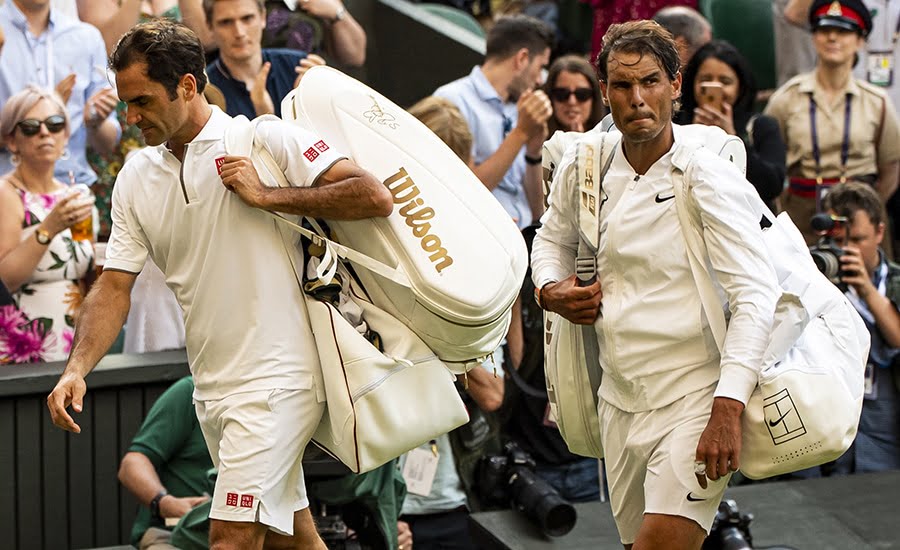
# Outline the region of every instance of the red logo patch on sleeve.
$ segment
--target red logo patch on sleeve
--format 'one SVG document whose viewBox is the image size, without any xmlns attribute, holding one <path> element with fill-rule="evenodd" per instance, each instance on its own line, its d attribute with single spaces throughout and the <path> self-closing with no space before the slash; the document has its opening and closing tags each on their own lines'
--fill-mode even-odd
<svg viewBox="0 0 900 550">
<path fill-rule="evenodd" d="M 319 153 L 312 147 L 308 149 L 303 153 L 306 158 L 309 162 L 313 162 L 319 155 Z"/>
<path fill-rule="evenodd" d="M 231 506 L 237 506 L 238 504 L 238 495 L 237 493 L 233 493 L 229 492 L 231 493 L 227 493 L 226 500 L 226 505 Z"/>
<path fill-rule="evenodd" d="M 323 141 L 321 140 L 314 144 L 314 145 L 317 150 L 318 148 L 318 151 L 323 152 L 327 151 L 330 147 Z"/>
<path fill-rule="evenodd" d="M 253 495 L 241 495 L 240 506 L 246 508 L 252 508 L 254 499 Z"/>
<path fill-rule="evenodd" d="M 225 157 L 220 157 L 215 159 L 215 161 L 216 169 L 218 174 L 221 175 L 222 167 L 224 165 L 225 161 Z"/>
</svg>

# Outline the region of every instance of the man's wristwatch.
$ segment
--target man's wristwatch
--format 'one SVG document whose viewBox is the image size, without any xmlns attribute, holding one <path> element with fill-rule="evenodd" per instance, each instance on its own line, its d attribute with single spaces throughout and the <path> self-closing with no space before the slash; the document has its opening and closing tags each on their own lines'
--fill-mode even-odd
<svg viewBox="0 0 900 550">
<path fill-rule="evenodd" d="M 166 490 L 162 490 L 152 499 L 150 503 L 150 507 L 151 517 L 157 520 L 161 520 L 163 519 L 160 514 L 160 510 L 159 505 L 162 498 L 168 494 Z"/>
<path fill-rule="evenodd" d="M 52 237 L 50 233 L 44 229 L 40 227 L 38 227 L 35 232 L 35 237 L 38 243 L 44 246 L 48 245 L 51 241 Z"/>
<path fill-rule="evenodd" d="M 346 6 L 341 5 L 336 12 L 334 18 L 330 22 L 335 23 L 341 21 L 346 15 L 347 11 L 345 7 Z"/>
</svg>

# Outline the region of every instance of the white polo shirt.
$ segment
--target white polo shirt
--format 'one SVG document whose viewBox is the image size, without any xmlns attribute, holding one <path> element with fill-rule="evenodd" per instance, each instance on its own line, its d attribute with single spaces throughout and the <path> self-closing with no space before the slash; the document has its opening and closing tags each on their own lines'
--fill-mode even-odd
<svg viewBox="0 0 900 550">
<path fill-rule="evenodd" d="M 187 145 L 183 164 L 162 145 L 143 149 L 127 162 L 120 172 L 113 192 L 112 225 L 105 268 L 140 273 L 148 254 L 163 272 L 183 311 L 188 358 L 195 383 L 194 399 L 203 400 L 218 399 L 233 393 L 272 389 L 309 389 L 320 374 L 317 352 L 305 311 L 303 297 L 286 251 L 285 243 L 297 262 L 303 262 L 291 232 L 278 227 L 270 214 L 249 206 L 222 185 L 216 162 L 226 155 L 222 137 L 232 118 L 214 106 L 212 115 L 198 135 Z M 257 138 L 265 143 L 293 186 L 308 187 L 342 156 L 315 135 L 274 118 L 257 124 Z"/>
</svg>

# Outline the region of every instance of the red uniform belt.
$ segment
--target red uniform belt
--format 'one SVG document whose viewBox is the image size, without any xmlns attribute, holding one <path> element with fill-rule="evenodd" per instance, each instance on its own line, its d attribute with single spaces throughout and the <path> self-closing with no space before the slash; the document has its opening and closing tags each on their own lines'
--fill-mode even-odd
<svg viewBox="0 0 900 550">
<path fill-rule="evenodd" d="M 789 179 L 788 192 L 793 195 L 804 198 L 815 198 L 817 185 L 828 187 L 840 182 L 840 178 L 822 178 L 820 181 L 815 178 L 801 178 L 793 177 Z"/>
</svg>

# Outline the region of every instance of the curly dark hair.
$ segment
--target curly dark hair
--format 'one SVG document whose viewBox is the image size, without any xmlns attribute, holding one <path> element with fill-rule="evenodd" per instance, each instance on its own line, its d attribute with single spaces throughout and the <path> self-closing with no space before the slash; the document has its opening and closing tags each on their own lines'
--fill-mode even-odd
<svg viewBox="0 0 900 550">
<path fill-rule="evenodd" d="M 651 55 L 657 60 L 671 82 L 674 81 L 680 67 L 680 59 L 672 34 L 654 21 L 646 20 L 639 20 L 624 23 L 611 25 L 602 40 L 602 49 L 596 60 L 596 65 L 600 81 L 604 83 L 608 82 L 608 56 L 615 51 Z"/>
</svg>

